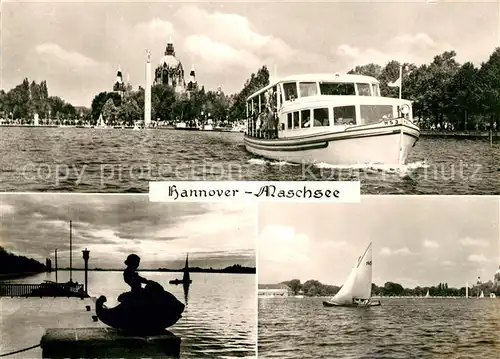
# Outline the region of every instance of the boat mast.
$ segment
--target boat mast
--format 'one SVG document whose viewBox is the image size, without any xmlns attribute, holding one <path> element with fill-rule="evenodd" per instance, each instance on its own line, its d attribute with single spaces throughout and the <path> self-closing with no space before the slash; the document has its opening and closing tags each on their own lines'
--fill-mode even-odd
<svg viewBox="0 0 500 359">
<path fill-rule="evenodd" d="M 72 222 L 70 219 L 70 282 L 72 282 Z"/>
<path fill-rule="evenodd" d="M 58 282 L 58 271 L 57 254 L 57 247 L 55 250 L 55 280 L 57 284 Z"/>
</svg>

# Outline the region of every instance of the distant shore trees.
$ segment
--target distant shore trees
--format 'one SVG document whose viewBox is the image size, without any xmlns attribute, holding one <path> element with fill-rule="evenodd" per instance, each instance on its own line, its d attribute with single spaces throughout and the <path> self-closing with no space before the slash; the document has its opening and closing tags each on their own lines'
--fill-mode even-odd
<svg viewBox="0 0 500 359">
<path fill-rule="evenodd" d="M 496 48 L 487 61 L 476 67 L 470 62 L 459 64 L 455 59 L 456 51 L 447 51 L 434 57 L 431 63 L 418 66 L 410 63 L 402 64 L 396 61 L 391 61 L 383 67 L 377 64 L 369 64 L 355 67 L 350 73 L 361 74 L 376 77 L 380 82 L 381 96 L 398 97 L 398 87 L 388 87 L 389 82 L 395 81 L 399 76 L 399 67 L 403 65 L 402 94 L 403 98 L 413 101 L 413 116 L 420 118 L 420 124 L 424 129 L 435 128 L 444 128 L 445 123 L 452 125 L 455 130 L 484 130 L 490 128 L 500 128 L 500 48 Z"/>
<path fill-rule="evenodd" d="M 16 255 L 7 251 L 2 247 L 0 247 L 0 277 L 12 275 L 30 274 L 46 272 L 48 268 L 43 264 L 32 258 L 28 258 L 24 256 Z"/>
<path fill-rule="evenodd" d="M 77 110 L 73 105 L 56 96 L 49 96 L 48 89 L 46 81 L 42 81 L 38 84 L 32 80 L 31 84 L 26 77 L 22 83 L 7 92 L 0 90 L 0 116 L 6 123 L 19 124 L 29 124 L 33 122 L 34 113 L 38 114 L 40 120 L 40 124 L 67 124 L 77 124 L 81 117 L 86 113 L 84 109 Z"/>
<path fill-rule="evenodd" d="M 429 296 L 440 296 L 444 297 L 451 296 L 465 296 L 466 292 L 466 287 L 456 288 L 449 287 L 447 283 L 440 283 L 435 286 L 408 288 L 403 287 L 401 284 L 393 282 L 387 282 L 382 286 L 378 286 L 372 283 L 372 296 L 425 296 L 429 290 Z M 296 295 L 300 292 L 307 296 L 332 296 L 336 294 L 341 287 L 324 284 L 316 280 L 309 280 L 302 283 L 297 278 L 289 281 L 281 282 L 289 287 L 292 294 Z M 469 287 L 469 297 L 478 296 L 482 290 L 486 296 L 493 292 L 496 296 L 500 296 L 500 286 L 495 286 L 491 281 L 483 284 Z"/>
</svg>

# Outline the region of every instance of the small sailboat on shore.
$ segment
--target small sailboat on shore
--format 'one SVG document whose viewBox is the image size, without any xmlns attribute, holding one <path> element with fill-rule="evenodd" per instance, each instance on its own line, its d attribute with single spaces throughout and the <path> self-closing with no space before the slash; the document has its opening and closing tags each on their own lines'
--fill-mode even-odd
<svg viewBox="0 0 500 359">
<path fill-rule="evenodd" d="M 372 243 L 370 242 L 363 255 L 360 257 L 351 271 L 346 281 L 331 301 L 324 301 L 323 304 L 326 307 L 360 307 L 381 306 L 381 301 L 372 301 L 371 291 L 372 287 Z"/>
</svg>

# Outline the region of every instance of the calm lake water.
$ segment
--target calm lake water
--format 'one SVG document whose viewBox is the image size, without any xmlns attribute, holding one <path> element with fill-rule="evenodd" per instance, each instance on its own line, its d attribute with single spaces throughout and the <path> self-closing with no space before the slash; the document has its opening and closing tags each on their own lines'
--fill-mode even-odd
<svg viewBox="0 0 500 359">
<path fill-rule="evenodd" d="M 243 134 L 214 132 L 167 130 L 134 131 L 130 130 L 100 130 L 73 128 L 5 128 L 0 128 L 0 191 L 127 192 L 148 192 L 149 180 L 256 180 L 268 181 L 279 180 L 361 180 L 361 190 L 363 194 L 500 194 L 500 143 L 495 143 L 491 147 L 488 141 L 422 138 L 417 143 L 406 165 L 394 168 L 386 166 L 369 166 L 341 168 L 321 164 L 313 165 L 297 165 L 264 160 L 246 152 L 243 143 Z"/>
<path fill-rule="evenodd" d="M 258 358 L 340 358 L 345 359 L 360 358 L 500 358 L 500 299 L 394 299 L 382 298 L 382 306 L 369 308 L 324 308 L 322 304 L 323 298 L 259 298 L 259 337 Z"/>
<path fill-rule="evenodd" d="M 181 358 L 233 358 L 238 357 L 255 358 L 257 335 L 257 304 L 255 292 L 255 275 L 213 274 L 192 273 L 192 281 L 186 301 L 182 286 L 169 285 L 168 281 L 183 274 L 174 273 L 144 272 L 146 278 L 157 281 L 187 305 L 182 318 L 169 330 L 181 338 Z M 94 323 L 91 316 L 96 314 L 93 301 L 70 298 L 9 298 L 1 297 L 0 302 L 0 355 L 9 352 L 38 344 L 44 332 L 44 328 L 66 327 L 86 327 L 105 326 L 100 322 Z M 89 272 L 89 291 L 92 296 L 107 295 L 107 306 L 117 305 L 117 296 L 128 289 L 122 278 L 122 272 Z M 55 275 L 43 274 L 10 282 L 40 283 L 44 280 L 55 280 Z M 8 358 L 42 358 L 41 348 L 37 348 Z M 83 272 L 73 272 L 73 279 L 83 284 Z M 60 272 L 58 280 L 65 281 L 69 279 L 68 272 Z M 85 304 L 92 304 L 92 312 L 85 312 Z"/>
</svg>

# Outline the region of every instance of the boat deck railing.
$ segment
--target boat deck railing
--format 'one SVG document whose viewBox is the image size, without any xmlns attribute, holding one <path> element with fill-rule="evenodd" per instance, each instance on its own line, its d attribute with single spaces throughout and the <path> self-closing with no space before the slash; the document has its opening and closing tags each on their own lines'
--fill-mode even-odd
<svg viewBox="0 0 500 359">
<path fill-rule="evenodd" d="M 84 285 L 80 284 L 54 283 L 50 283 L 34 284 L 0 283 L 0 297 L 85 297 Z"/>
</svg>

